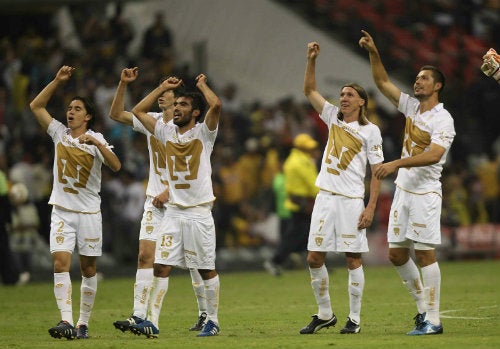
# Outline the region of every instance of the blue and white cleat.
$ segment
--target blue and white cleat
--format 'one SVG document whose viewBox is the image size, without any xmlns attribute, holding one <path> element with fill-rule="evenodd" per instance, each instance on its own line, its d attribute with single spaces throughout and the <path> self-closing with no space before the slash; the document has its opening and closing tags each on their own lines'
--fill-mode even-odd
<svg viewBox="0 0 500 349">
<path fill-rule="evenodd" d="M 147 320 L 142 321 L 142 322 L 130 325 L 129 330 L 133 333 L 137 335 L 144 335 L 148 338 L 157 338 L 159 334 L 159 330 L 152 322 L 148 320 Z"/>
<path fill-rule="evenodd" d="M 219 327 L 216 323 L 211 320 L 208 320 L 201 331 L 197 334 L 197 337 L 201 337 L 216 336 L 220 332 L 220 328 Z"/>
<path fill-rule="evenodd" d="M 425 335 L 442 334 L 443 332 L 443 327 L 441 323 L 437 325 L 432 324 L 429 320 L 426 320 L 421 323 L 415 327 L 415 329 L 406 334 L 412 336 Z"/>
</svg>

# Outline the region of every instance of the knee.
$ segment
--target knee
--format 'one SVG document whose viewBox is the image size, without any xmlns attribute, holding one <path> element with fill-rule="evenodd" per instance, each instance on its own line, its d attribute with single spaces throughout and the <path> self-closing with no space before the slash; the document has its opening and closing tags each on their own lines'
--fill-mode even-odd
<svg viewBox="0 0 500 349">
<path fill-rule="evenodd" d="M 170 272 L 172 267 L 170 266 L 159 264 L 154 264 L 154 276 L 164 278 L 169 277 Z"/>
<path fill-rule="evenodd" d="M 153 255 L 147 251 L 143 250 L 140 250 L 138 256 L 138 267 L 141 268 L 149 268 L 153 267 L 154 257 L 154 255 Z"/>
<path fill-rule="evenodd" d="M 324 264 L 325 260 L 325 256 L 323 253 L 313 252 L 310 251 L 307 256 L 307 262 L 310 268 L 319 268 Z"/>
<path fill-rule="evenodd" d="M 401 249 L 389 249 L 389 251 L 388 258 L 393 265 L 398 266 L 404 265 L 408 260 L 409 258 L 409 252 Z"/>
</svg>

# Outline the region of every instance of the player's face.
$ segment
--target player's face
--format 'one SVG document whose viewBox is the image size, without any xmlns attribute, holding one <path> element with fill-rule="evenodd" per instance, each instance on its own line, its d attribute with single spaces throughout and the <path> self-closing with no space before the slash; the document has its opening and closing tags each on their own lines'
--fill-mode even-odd
<svg viewBox="0 0 500 349">
<path fill-rule="evenodd" d="M 366 102 L 360 97 L 358 93 L 354 88 L 345 86 L 347 87 L 342 88 L 340 95 L 340 109 L 344 116 L 347 117 L 354 115 L 359 116 L 360 109 Z"/>
<path fill-rule="evenodd" d="M 181 127 L 186 125 L 195 120 L 197 115 L 194 114 L 199 110 L 193 110 L 191 98 L 182 97 L 178 97 L 174 103 L 174 112 L 173 121 L 177 126 Z"/>
<path fill-rule="evenodd" d="M 164 110 L 170 107 L 174 104 L 175 99 L 173 90 L 166 90 L 158 99 L 158 105 L 161 110 Z"/>
<path fill-rule="evenodd" d="M 66 114 L 67 118 L 67 124 L 70 129 L 76 129 L 80 127 L 86 123 L 91 117 L 87 112 L 83 102 L 80 100 L 72 100 L 68 106 Z"/>
<path fill-rule="evenodd" d="M 420 100 L 426 97 L 430 96 L 437 91 L 437 87 L 432 74 L 432 70 L 421 70 L 418 74 L 415 80 L 414 87 L 414 96 Z"/>
</svg>

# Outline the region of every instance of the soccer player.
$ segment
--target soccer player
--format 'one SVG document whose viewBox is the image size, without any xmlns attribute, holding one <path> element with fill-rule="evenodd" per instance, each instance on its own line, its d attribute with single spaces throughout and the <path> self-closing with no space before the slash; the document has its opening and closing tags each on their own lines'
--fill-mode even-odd
<svg viewBox="0 0 500 349">
<path fill-rule="evenodd" d="M 367 119 L 366 114 L 368 102 L 368 95 L 362 87 L 354 83 L 345 84 L 341 89 L 339 107 L 331 104 L 317 91 L 315 72 L 316 60 L 320 52 L 320 45 L 316 42 L 312 42 L 307 45 L 307 61 L 304 79 L 304 92 L 312 106 L 329 129 L 328 141 L 324 151 L 319 174 L 315 184 L 320 189 L 314 204 L 309 233 L 307 258 L 313 291 L 318 307 L 318 312 L 309 324 L 300 330 L 300 334 L 312 334 L 325 327 L 335 326 L 337 319 L 331 305 L 329 290 L 329 277 L 325 262 L 327 252 L 344 253 L 349 274 L 348 283 L 349 303 L 350 311 L 345 325 L 339 332 L 343 334 L 355 334 L 360 332 L 362 298 L 365 281 L 361 254 L 369 250 L 365 231 L 372 223 L 380 190 L 380 181 L 371 175 L 369 201 L 364 207 L 366 166 L 370 164 L 372 175 L 383 161 L 382 140 L 381 133 L 378 127 Z"/>
<path fill-rule="evenodd" d="M 136 80 L 138 76 L 138 67 L 126 68 L 122 70 L 120 80 L 111 106 L 110 115 L 111 119 L 130 126 L 136 131 L 146 135 L 150 165 L 148 183 L 146 190 L 146 198 L 139 236 L 139 248 L 136 277 L 134 287 L 133 315 L 125 320 L 120 320 L 113 323 L 116 328 L 124 332 L 130 329 L 130 325 L 143 321 L 146 317 L 149 293 L 153 280 L 153 267 L 155 248 L 159 225 L 164 215 L 166 204 L 168 200 L 168 181 L 164 178 L 166 169 L 165 144 L 161 142 L 139 122 L 137 118 L 130 112 L 124 110 L 124 98 L 128 84 Z M 200 331 L 206 322 L 207 314 L 203 282 L 200 273 L 195 269 L 190 269 L 193 287 L 197 300 L 199 310 L 198 319 L 190 329 L 192 331 Z M 169 123 L 173 117 L 173 105 L 176 94 L 175 90 L 167 90 L 159 96 L 157 101 L 161 112 L 155 113 L 147 113 L 161 123 Z"/>
<path fill-rule="evenodd" d="M 500 85 L 500 55 L 491 47 L 483 57 L 483 64 L 481 65 L 481 69 L 486 76 L 494 78 Z"/>
<path fill-rule="evenodd" d="M 442 201 L 442 191 L 440 179 L 443 166 L 455 135 L 454 123 L 450 114 L 439 101 L 439 97 L 445 85 L 445 77 L 435 66 L 423 66 L 418 73 L 413 84 L 414 98 L 403 92 L 390 81 L 374 41 L 368 32 L 362 30 L 362 36 L 359 41 L 359 45 L 368 51 L 374 83 L 382 93 L 406 118 L 401 158 L 384 164 L 375 171 L 376 178 L 382 179 L 397 172 L 395 193 L 391 207 L 388 229 L 389 259 L 395 267 L 404 284 L 416 302 L 418 312 L 415 318 L 415 328 L 407 335 L 443 334 L 443 328 L 439 315 L 441 274 L 434 248 L 441 243 L 441 229 L 440 224 Z M 410 256 L 410 247 L 415 249 L 415 256 L 421 272 Z"/>
<path fill-rule="evenodd" d="M 68 66 L 61 66 L 55 78 L 30 102 L 30 107 L 42 127 L 53 140 L 55 147 L 55 154 L 53 170 L 53 187 L 49 203 L 52 207 L 50 238 L 50 248 L 54 265 L 54 293 L 61 316 L 61 320 L 56 326 L 49 329 L 49 333 L 53 338 L 82 339 L 88 338 L 88 326 L 97 291 L 96 260 L 102 253 L 102 220 L 100 206 L 101 167 L 103 163 L 116 173 L 121 167 L 120 161 L 102 135 L 91 130 L 95 115 L 94 106 L 87 98 L 76 96 L 72 98 L 66 110 L 67 127 L 52 117 L 45 107 L 58 87 L 70 78 L 75 68 Z M 69 272 L 71 263 L 71 258 L 76 245 L 80 256 L 80 268 L 82 276 L 79 320 L 74 328 L 72 306 L 72 285 Z"/>
<path fill-rule="evenodd" d="M 132 111 L 145 128 L 166 146 L 166 164 L 170 198 L 163 219 L 160 224 L 155 253 L 153 286 L 150 292 L 147 320 L 130 326 L 132 332 L 156 338 L 159 334 L 159 316 L 163 300 L 168 290 L 169 278 L 172 267 L 189 268 L 197 269 L 202 276 L 207 306 L 207 321 L 203 328 L 197 335 L 201 337 L 217 335 L 220 330 L 218 320 L 219 291 L 220 287 L 219 277 L 215 268 L 215 228 L 212 213 L 212 206 L 215 199 L 212 187 L 210 158 L 218 130 L 218 124 L 221 112 L 221 101 L 207 85 L 207 78 L 203 73 L 196 77 L 196 86 L 203 95 L 197 93 L 184 93 L 174 101 L 173 123 L 162 123 L 147 113 L 152 104 L 166 91 L 178 88 L 183 82 L 177 78 L 170 77 L 147 95 Z M 205 104 L 203 96 L 208 104 L 208 109 L 202 121 Z"/>
</svg>

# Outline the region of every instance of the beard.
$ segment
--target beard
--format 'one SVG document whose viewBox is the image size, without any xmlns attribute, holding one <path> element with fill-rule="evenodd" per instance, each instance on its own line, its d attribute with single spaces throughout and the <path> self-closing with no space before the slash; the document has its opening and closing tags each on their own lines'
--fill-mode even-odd
<svg viewBox="0 0 500 349">
<path fill-rule="evenodd" d="M 175 119 L 174 118 L 173 123 L 179 127 L 182 127 L 190 123 L 191 118 L 187 119 L 188 118 L 178 118 L 180 119 Z"/>
</svg>

